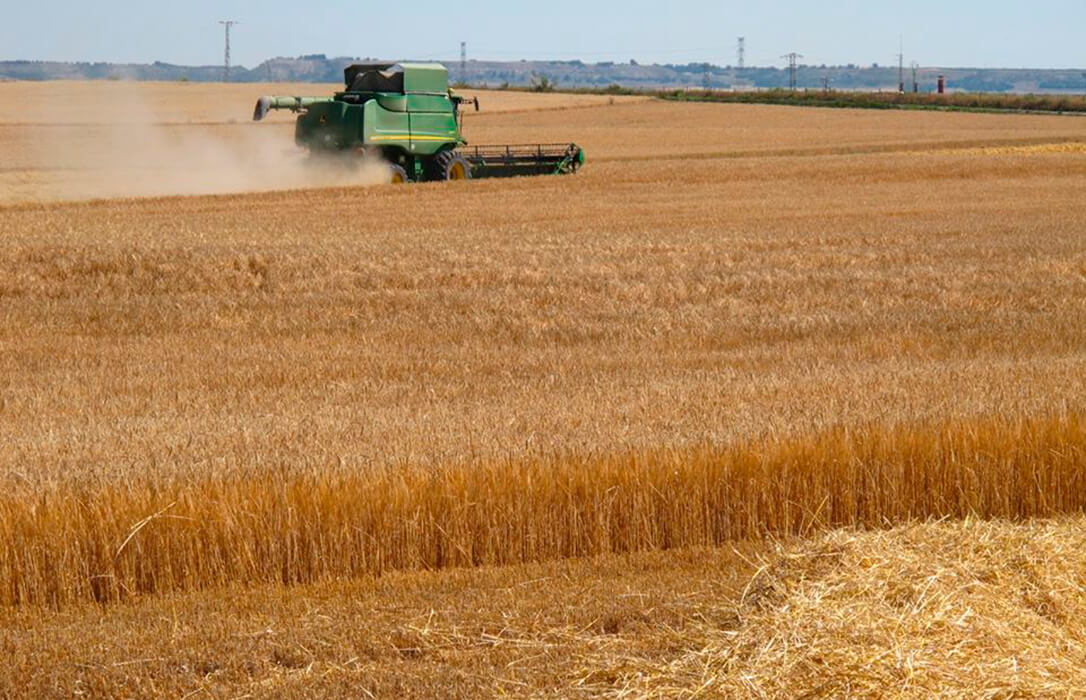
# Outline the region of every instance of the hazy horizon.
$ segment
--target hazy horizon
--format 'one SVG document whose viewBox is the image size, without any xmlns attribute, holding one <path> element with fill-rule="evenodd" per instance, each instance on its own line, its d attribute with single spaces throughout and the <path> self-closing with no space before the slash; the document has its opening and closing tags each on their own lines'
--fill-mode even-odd
<svg viewBox="0 0 1086 700">
<path fill-rule="evenodd" d="M 705 61 L 720 65 L 736 64 L 736 37 L 747 37 L 747 66 L 782 66 L 782 55 L 795 50 L 805 56 L 801 62 L 813 65 L 896 65 L 900 40 L 907 63 L 915 61 L 924 66 L 979 68 L 1071 69 L 1086 64 L 1079 34 L 1086 23 L 1086 3 L 1057 0 L 1038 6 L 965 0 L 950 7 L 934 0 L 920 0 L 908 6 L 877 7 L 853 0 L 819 5 L 787 0 L 772 6 L 698 0 L 670 5 L 646 2 L 579 2 L 554 0 L 543 9 L 517 7 L 491 0 L 475 3 L 474 9 L 428 0 L 363 9 L 338 0 L 317 7 L 281 0 L 269 0 L 258 7 L 244 2 L 193 0 L 182 7 L 120 0 L 93 5 L 68 2 L 15 5 L 0 28 L 0 60 L 39 60 L 196 65 L 221 64 L 224 38 L 218 19 L 240 19 L 232 35 L 232 63 L 252 67 L 271 57 L 304 55 L 405 57 L 458 61 L 460 40 L 468 43 L 468 57 L 480 60 L 570 60 L 684 64 Z"/>
</svg>

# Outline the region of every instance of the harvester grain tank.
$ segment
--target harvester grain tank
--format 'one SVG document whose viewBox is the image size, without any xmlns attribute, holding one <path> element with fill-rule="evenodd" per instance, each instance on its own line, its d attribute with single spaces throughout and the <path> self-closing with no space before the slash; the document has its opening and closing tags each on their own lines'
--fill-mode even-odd
<svg viewBox="0 0 1086 700">
<path fill-rule="evenodd" d="M 485 177 L 575 173 L 584 162 L 584 151 L 574 143 L 484 146 L 469 146 L 462 134 L 462 111 L 468 104 L 479 110 L 478 98 L 469 100 L 449 89 L 447 68 L 439 64 L 411 63 L 367 63 L 348 66 L 344 72 L 346 89 L 329 97 L 263 96 L 257 101 L 253 119 L 259 121 L 271 110 L 288 110 L 298 113 L 295 126 L 295 142 L 315 155 L 355 153 L 362 157 L 380 156 L 391 168 L 393 182 L 449 180 Z"/>
</svg>

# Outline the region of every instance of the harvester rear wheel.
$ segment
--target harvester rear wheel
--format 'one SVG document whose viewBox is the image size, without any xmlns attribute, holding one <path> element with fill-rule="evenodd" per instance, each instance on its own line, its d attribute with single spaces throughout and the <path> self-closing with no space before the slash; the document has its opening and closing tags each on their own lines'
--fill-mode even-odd
<svg viewBox="0 0 1086 700">
<path fill-rule="evenodd" d="M 409 180 L 406 170 L 400 166 L 394 164 L 390 166 L 390 182 L 393 184 L 406 184 Z"/>
<path fill-rule="evenodd" d="M 452 151 L 444 151 L 434 156 L 430 161 L 427 175 L 429 180 L 465 180 L 471 178 L 471 165 L 465 158 Z"/>
</svg>

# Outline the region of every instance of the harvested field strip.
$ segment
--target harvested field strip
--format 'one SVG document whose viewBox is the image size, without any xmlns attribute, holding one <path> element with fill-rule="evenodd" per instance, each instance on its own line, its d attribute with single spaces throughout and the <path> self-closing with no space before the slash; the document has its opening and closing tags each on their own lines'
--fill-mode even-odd
<svg viewBox="0 0 1086 700">
<path fill-rule="evenodd" d="M 401 573 L 307 586 L 278 586 L 149 597 L 130 605 L 76 606 L 56 612 L 33 609 L 1 609 L 0 643 L 12 661 L 0 673 L 0 697 L 72 697 L 76 695 L 139 697 L 370 697 L 380 697 L 728 698 L 811 697 L 1069 698 L 1086 694 L 1086 519 L 1079 516 L 1017 523 L 973 520 L 921 523 L 877 531 L 832 531 L 807 539 L 557 561 L 519 566 Z"/>
<path fill-rule="evenodd" d="M 8 545 L 0 553 L 0 604 L 63 605 L 86 600 L 107 601 L 154 592 L 197 589 L 233 584 L 298 583 L 400 570 L 509 564 L 610 553 L 709 545 L 764 536 L 805 534 L 825 527 L 879 527 L 916 519 L 976 516 L 1019 519 L 1082 511 L 1086 506 L 1086 416 L 1071 414 L 1030 420 L 986 419 L 935 425 L 841 429 L 805 438 L 724 448 L 699 447 L 612 456 L 461 465 L 429 469 L 402 467 L 349 473 L 332 465 L 264 470 L 251 478 L 172 484 L 106 483 L 31 493 L 7 493 L 0 502 L 0 535 Z"/>
<path fill-rule="evenodd" d="M 1027 155 L 1038 153 L 1079 153 L 1086 150 L 1086 143 L 1078 139 L 1066 138 L 1023 138 L 1017 139 L 942 141 L 882 144 L 860 144 L 840 146 L 823 146 L 762 150 L 715 151 L 696 154 L 682 154 L 681 160 L 699 160 L 808 157 L 891 154 L 939 154 L 986 155 L 1004 154 Z M 655 155 L 595 156 L 592 162 L 632 162 L 667 159 L 666 156 Z"/>
<path fill-rule="evenodd" d="M 1086 153 L 1086 143 L 1079 141 L 1063 141 L 1059 142 L 1016 145 L 1009 144 L 982 146 L 971 148 L 950 148 L 939 150 L 926 151 L 925 153 L 936 155 L 942 154 L 990 156 L 995 155 L 1027 155 L 1061 153 Z"/>
</svg>

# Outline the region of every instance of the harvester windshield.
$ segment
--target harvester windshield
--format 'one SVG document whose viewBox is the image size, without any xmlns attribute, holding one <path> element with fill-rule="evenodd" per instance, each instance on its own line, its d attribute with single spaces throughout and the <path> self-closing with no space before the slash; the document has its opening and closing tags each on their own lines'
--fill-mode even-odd
<svg viewBox="0 0 1086 700">
<path fill-rule="evenodd" d="M 380 63 L 376 64 L 353 64 L 344 70 L 346 93 L 385 93 L 442 95 L 448 92 L 448 71 L 442 64 L 400 63 L 393 64 Z"/>
<path fill-rule="evenodd" d="M 345 84 L 347 92 L 371 92 L 404 93 L 404 73 L 402 67 L 395 65 L 390 66 L 385 64 L 373 65 L 360 64 L 348 67 L 345 71 Z"/>
</svg>

